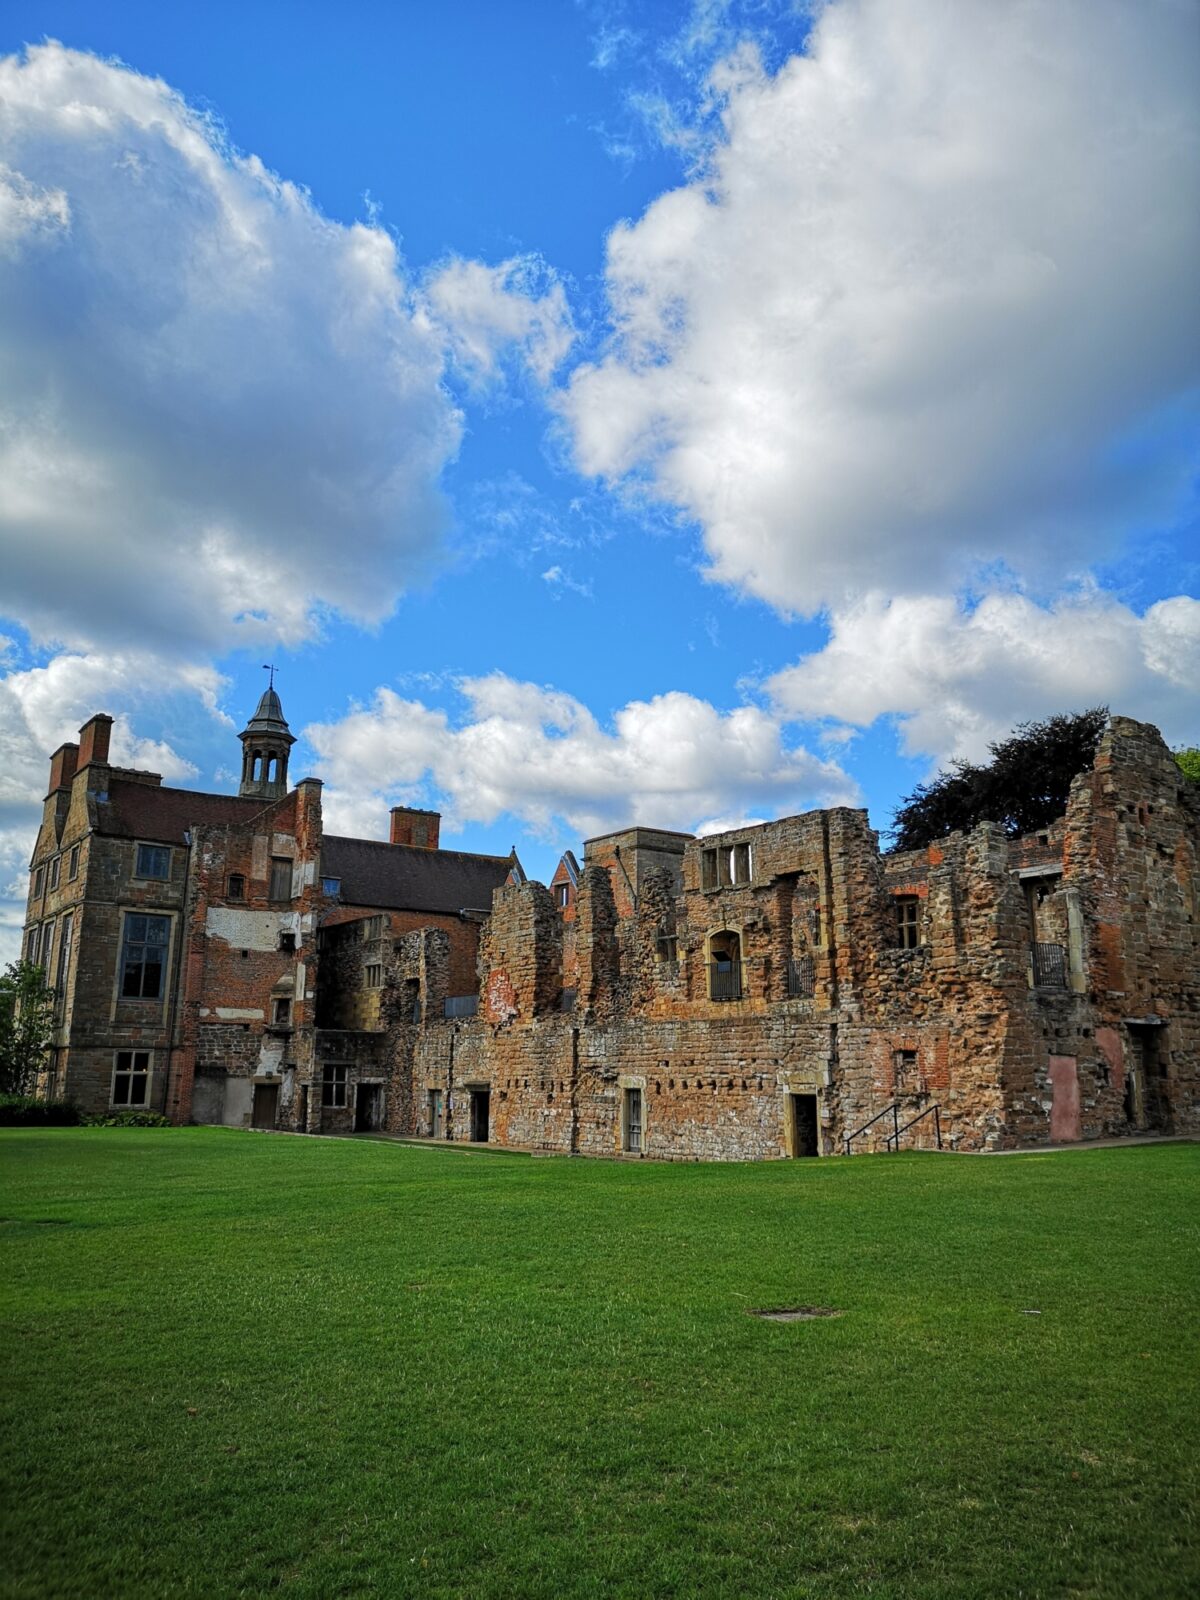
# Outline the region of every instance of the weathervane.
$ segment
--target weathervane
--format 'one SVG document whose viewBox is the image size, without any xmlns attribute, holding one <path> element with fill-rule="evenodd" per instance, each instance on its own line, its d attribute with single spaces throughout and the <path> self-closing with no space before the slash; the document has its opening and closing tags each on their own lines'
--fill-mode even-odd
<svg viewBox="0 0 1200 1600">
<path fill-rule="evenodd" d="M 263 664 L 263 670 L 268 670 L 270 674 L 269 684 L 269 688 L 273 690 L 274 680 L 274 673 L 276 669 L 275 664 Z"/>
</svg>

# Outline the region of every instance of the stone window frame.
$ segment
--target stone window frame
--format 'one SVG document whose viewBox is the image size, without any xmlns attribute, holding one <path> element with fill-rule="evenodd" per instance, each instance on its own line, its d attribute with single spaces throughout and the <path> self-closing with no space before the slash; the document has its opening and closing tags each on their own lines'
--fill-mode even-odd
<svg viewBox="0 0 1200 1600">
<path fill-rule="evenodd" d="M 657 961 L 664 965 L 678 965 L 678 934 L 661 931 L 656 936 L 655 952 Z"/>
<path fill-rule="evenodd" d="M 246 898 L 246 876 L 242 873 L 235 872 L 228 875 L 226 883 L 226 898 L 231 901 L 244 902 Z"/>
<path fill-rule="evenodd" d="M 51 893 L 60 887 L 62 858 L 60 854 L 53 857 L 49 864 L 47 888 Z"/>
<path fill-rule="evenodd" d="M 570 902 L 570 884 L 567 880 L 553 886 L 556 906 L 560 910 L 568 909 Z"/>
<path fill-rule="evenodd" d="M 754 854 L 752 842 L 746 839 L 726 844 L 703 847 L 701 854 L 701 891 L 712 892 L 724 888 L 747 886 L 753 882 Z"/>
<path fill-rule="evenodd" d="M 736 1003 L 748 998 L 748 987 L 746 977 L 746 942 L 744 929 L 739 926 L 724 925 L 709 930 L 705 937 L 704 950 L 705 998 L 715 1003 Z M 737 943 L 737 959 L 735 964 L 737 969 L 739 993 L 735 996 L 717 998 L 713 994 L 713 969 L 716 964 L 713 948 L 713 940 L 735 939 Z"/>
<path fill-rule="evenodd" d="M 172 859 L 173 853 L 171 846 L 152 842 L 136 842 L 135 847 L 135 862 L 133 876 L 137 881 L 158 882 L 170 882 L 173 863 Z M 165 857 L 165 871 L 151 870 L 151 865 L 156 863 L 159 856 Z"/>
<path fill-rule="evenodd" d="M 367 963 L 364 969 L 364 987 L 372 990 L 381 989 L 383 985 L 383 964 L 376 962 Z"/>
<path fill-rule="evenodd" d="M 48 976 L 51 970 L 54 940 L 55 923 L 56 919 L 51 918 L 42 922 L 41 929 L 40 946 L 35 964 L 42 969 L 44 981 Z"/>
<path fill-rule="evenodd" d="M 78 843 L 71 847 L 69 854 L 67 878 L 70 883 L 78 877 L 81 851 L 81 847 Z"/>
<path fill-rule="evenodd" d="M 56 993 L 60 998 L 64 995 L 69 975 L 69 966 L 73 947 L 74 911 L 69 909 L 64 915 L 61 920 L 54 988 Z"/>
<path fill-rule="evenodd" d="M 914 893 L 898 893 L 893 896 L 892 910 L 898 949 L 909 950 L 921 948 L 924 943 L 924 932 L 921 897 Z"/>
<path fill-rule="evenodd" d="M 32 877 L 31 898 L 36 898 L 42 895 L 45 875 L 45 869 L 44 864 L 35 867 Z"/>
<path fill-rule="evenodd" d="M 110 1083 L 109 1105 L 114 1108 L 134 1110 L 150 1108 L 154 1071 L 154 1051 L 150 1049 L 130 1049 L 113 1050 L 113 1068 Z M 128 1078 L 126 1099 L 117 1099 L 118 1077 Z M 143 1079 L 143 1098 L 136 1100 L 132 1099 L 134 1080 L 139 1078 Z M 137 1058 L 142 1058 L 145 1064 L 139 1068 Z"/>
<path fill-rule="evenodd" d="M 348 1105 L 349 1071 L 349 1063 L 324 1062 L 322 1066 L 322 1076 L 320 1081 L 321 1095 L 321 1105 L 323 1109 L 346 1109 Z"/>
<path fill-rule="evenodd" d="M 272 1025 L 276 1027 L 292 1027 L 292 995 L 279 995 L 272 998 Z"/>
<path fill-rule="evenodd" d="M 893 1089 L 895 1094 L 920 1092 L 919 1087 L 921 1081 L 919 1051 L 914 1047 L 897 1047 L 892 1050 Z"/>
<path fill-rule="evenodd" d="M 136 906 L 119 907 L 119 923 L 113 999 L 114 1007 L 123 1004 L 142 1004 L 165 1005 L 170 992 L 172 963 L 176 934 L 176 915 L 163 911 L 148 911 Z M 159 993 L 155 995 L 128 995 L 124 993 L 125 982 L 126 951 L 131 943 L 145 945 L 159 942 L 150 940 L 131 941 L 128 932 L 131 920 L 136 918 L 167 923 L 167 939 L 163 945 L 162 976 Z"/>
</svg>

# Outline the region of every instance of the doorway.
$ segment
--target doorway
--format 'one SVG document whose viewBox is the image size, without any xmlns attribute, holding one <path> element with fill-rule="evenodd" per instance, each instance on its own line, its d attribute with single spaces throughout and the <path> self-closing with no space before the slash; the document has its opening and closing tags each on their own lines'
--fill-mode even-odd
<svg viewBox="0 0 1200 1600">
<path fill-rule="evenodd" d="M 624 1132 L 623 1147 L 625 1152 L 639 1154 L 643 1153 L 643 1095 L 641 1087 L 631 1087 L 624 1090 Z"/>
<path fill-rule="evenodd" d="M 299 1092 L 299 1102 L 298 1121 L 299 1131 L 303 1132 L 307 1131 L 308 1125 L 309 1091 L 308 1085 L 301 1085 Z"/>
<path fill-rule="evenodd" d="M 378 1131 L 382 1125 L 382 1085 L 377 1083 L 361 1083 L 357 1086 L 355 1106 L 355 1132 Z"/>
<path fill-rule="evenodd" d="M 790 1094 L 790 1105 L 792 1141 L 792 1153 L 795 1158 L 819 1156 L 818 1132 L 817 1096 L 813 1094 Z"/>
<path fill-rule="evenodd" d="M 1170 1131 L 1171 1111 L 1162 1025 L 1127 1024 L 1133 1048 L 1126 1078 L 1126 1118 L 1138 1130 L 1161 1132 Z"/>
<path fill-rule="evenodd" d="M 470 1142 L 488 1142 L 489 1134 L 490 1100 L 490 1091 L 486 1089 L 470 1090 Z"/>
<path fill-rule="evenodd" d="M 429 1137 L 433 1139 L 440 1139 L 444 1137 L 443 1106 L 442 1091 L 436 1089 L 427 1091 Z"/>
<path fill-rule="evenodd" d="M 278 1084 L 255 1083 L 254 1087 L 252 1113 L 252 1127 L 256 1129 L 269 1130 L 275 1129 L 280 1089 Z"/>
</svg>

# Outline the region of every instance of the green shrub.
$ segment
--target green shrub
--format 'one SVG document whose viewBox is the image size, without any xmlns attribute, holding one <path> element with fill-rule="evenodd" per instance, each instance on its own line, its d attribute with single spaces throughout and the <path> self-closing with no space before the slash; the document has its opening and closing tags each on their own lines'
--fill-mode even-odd
<svg viewBox="0 0 1200 1600">
<path fill-rule="evenodd" d="M 166 1116 L 152 1110 L 134 1110 L 125 1112 L 113 1111 L 89 1115 L 82 1119 L 85 1126 L 110 1128 L 121 1127 L 160 1128 L 173 1126 Z"/>
<path fill-rule="evenodd" d="M 77 1126 L 84 1120 L 78 1107 L 67 1101 L 42 1101 L 30 1096 L 15 1094 L 0 1094 L 0 1126 Z"/>
</svg>

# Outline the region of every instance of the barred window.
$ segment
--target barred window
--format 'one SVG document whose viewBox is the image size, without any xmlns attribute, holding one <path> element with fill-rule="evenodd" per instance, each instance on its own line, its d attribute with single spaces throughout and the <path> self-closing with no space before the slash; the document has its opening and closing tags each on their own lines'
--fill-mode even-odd
<svg viewBox="0 0 1200 1600">
<path fill-rule="evenodd" d="M 148 1104 L 149 1094 L 151 1053 L 147 1051 L 118 1051 L 115 1055 L 115 1063 L 112 1083 L 111 1102 L 112 1106 L 144 1107 Z"/>
<path fill-rule="evenodd" d="M 135 875 L 139 878 L 165 880 L 170 878 L 171 850 L 165 846 L 139 844 L 137 848 L 137 854 Z"/>
<path fill-rule="evenodd" d="M 130 914 L 125 917 L 121 965 L 121 994 L 123 998 L 158 999 L 164 993 L 166 961 L 171 920 L 165 916 Z"/>
<path fill-rule="evenodd" d="M 365 967 L 365 984 L 367 988 L 382 988 L 383 974 L 382 964 L 372 963 Z"/>
<path fill-rule="evenodd" d="M 347 1079 L 348 1069 L 346 1065 L 325 1064 L 321 1086 L 322 1094 L 322 1107 L 343 1108 L 347 1105 Z"/>
</svg>

